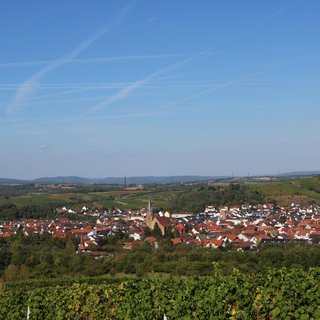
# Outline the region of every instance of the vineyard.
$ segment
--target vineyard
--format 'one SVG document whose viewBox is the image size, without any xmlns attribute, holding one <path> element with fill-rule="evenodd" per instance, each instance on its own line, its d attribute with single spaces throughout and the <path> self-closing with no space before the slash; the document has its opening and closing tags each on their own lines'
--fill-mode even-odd
<svg viewBox="0 0 320 320">
<path fill-rule="evenodd" d="M 106 281 L 99 284 L 93 283 L 54 284 L 54 280 L 48 282 L 48 287 L 28 287 L 27 283 L 22 283 L 19 287 L 3 285 L 0 289 L 0 319 L 42 319 L 54 320 L 65 319 L 129 319 L 163 319 L 164 314 L 170 319 L 316 319 L 320 319 L 320 268 L 312 268 L 307 271 L 296 269 L 289 269 L 270 270 L 264 274 L 243 274 L 236 270 L 230 275 L 223 275 L 215 265 L 215 276 L 186 278 L 180 277 L 166 277 L 154 276 L 149 278 L 125 280 L 118 282 Z"/>
</svg>

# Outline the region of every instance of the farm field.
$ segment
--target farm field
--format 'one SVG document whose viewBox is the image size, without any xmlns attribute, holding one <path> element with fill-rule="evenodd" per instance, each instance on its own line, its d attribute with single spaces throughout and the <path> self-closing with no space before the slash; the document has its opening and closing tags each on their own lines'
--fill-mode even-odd
<svg viewBox="0 0 320 320">
<path fill-rule="evenodd" d="M 7 203 L 14 203 L 16 206 L 21 207 L 29 205 L 52 205 L 67 206 L 75 210 L 79 210 L 84 206 L 98 208 L 104 207 L 109 208 L 114 207 L 122 209 L 138 209 L 146 206 L 149 198 L 151 195 L 154 206 L 158 208 L 165 207 L 167 206 L 169 200 L 176 195 L 178 191 L 135 191 L 117 190 L 119 191 L 101 192 L 77 193 L 72 192 L 70 193 L 42 194 L 36 195 L 27 195 L 10 197 L 8 198 L 0 197 L 0 205 L 3 205 Z"/>
</svg>

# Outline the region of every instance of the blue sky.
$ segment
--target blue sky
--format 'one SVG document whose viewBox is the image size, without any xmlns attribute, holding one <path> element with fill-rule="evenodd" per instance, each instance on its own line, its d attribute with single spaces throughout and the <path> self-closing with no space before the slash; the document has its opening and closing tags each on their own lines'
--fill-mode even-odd
<svg viewBox="0 0 320 320">
<path fill-rule="evenodd" d="M 220 1 L 216 0 L 181 0 L 95 1 L 73 0 L 65 1 L 13 0 L 2 3 L 0 14 L 0 37 L 1 41 L 0 62 L 0 177 L 17 178 L 33 178 L 43 176 L 74 175 L 90 177 L 153 175 L 230 175 L 251 175 L 301 170 L 319 170 L 320 103 L 320 40 L 320 2 L 316 0 L 241 0 Z"/>
</svg>

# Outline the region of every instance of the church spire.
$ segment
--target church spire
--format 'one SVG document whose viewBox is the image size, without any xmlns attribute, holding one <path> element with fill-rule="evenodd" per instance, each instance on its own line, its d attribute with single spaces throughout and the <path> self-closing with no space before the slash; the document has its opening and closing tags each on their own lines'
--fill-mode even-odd
<svg viewBox="0 0 320 320">
<path fill-rule="evenodd" d="M 148 206 L 147 208 L 150 213 L 154 212 L 153 211 L 151 197 L 149 197 Z"/>
<path fill-rule="evenodd" d="M 151 197 L 149 197 L 148 206 L 147 205 L 146 222 L 146 226 L 151 229 L 153 229 L 154 225 L 154 219 L 152 206 Z"/>
</svg>

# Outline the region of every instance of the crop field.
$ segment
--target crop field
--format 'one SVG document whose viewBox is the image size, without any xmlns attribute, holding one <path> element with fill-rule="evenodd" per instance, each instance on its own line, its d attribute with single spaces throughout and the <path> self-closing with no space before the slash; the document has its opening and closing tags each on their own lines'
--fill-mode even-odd
<svg viewBox="0 0 320 320">
<path fill-rule="evenodd" d="M 158 208 L 166 208 L 169 200 L 179 191 L 157 191 L 159 192 L 140 190 L 117 190 L 119 191 L 101 192 L 79 193 L 67 193 L 45 194 L 33 195 L 29 195 L 6 197 L 0 197 L 0 205 L 8 203 L 13 203 L 19 207 L 30 205 L 46 205 L 50 204 L 60 206 L 64 206 L 76 210 L 80 209 L 84 206 L 91 208 L 102 208 L 100 207 L 110 208 L 114 207 L 122 209 L 137 209 L 146 207 L 150 196 L 152 197 L 153 205 Z"/>
</svg>

